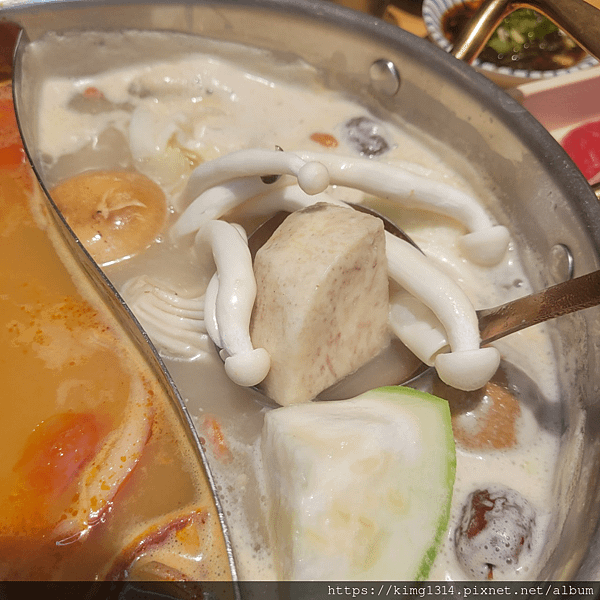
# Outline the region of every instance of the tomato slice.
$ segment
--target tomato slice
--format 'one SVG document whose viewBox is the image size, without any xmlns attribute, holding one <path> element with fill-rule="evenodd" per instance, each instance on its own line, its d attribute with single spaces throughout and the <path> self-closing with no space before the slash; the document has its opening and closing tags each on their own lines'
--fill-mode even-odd
<svg viewBox="0 0 600 600">
<path fill-rule="evenodd" d="M 30 491 L 47 496 L 57 496 L 64 492 L 82 469 L 97 453 L 101 437 L 101 427 L 97 417 L 89 413 L 60 413 L 42 422 L 29 436 L 22 456 L 15 468 Z"/>
<path fill-rule="evenodd" d="M 569 132 L 563 139 L 561 143 L 563 147 L 579 168 L 585 177 L 590 180 L 600 173 L 600 121 L 592 121 L 577 127 Z"/>
<path fill-rule="evenodd" d="M 18 167 L 25 163 L 25 153 L 22 146 L 19 144 L 12 144 L 0 149 L 0 167 L 11 169 Z"/>
</svg>

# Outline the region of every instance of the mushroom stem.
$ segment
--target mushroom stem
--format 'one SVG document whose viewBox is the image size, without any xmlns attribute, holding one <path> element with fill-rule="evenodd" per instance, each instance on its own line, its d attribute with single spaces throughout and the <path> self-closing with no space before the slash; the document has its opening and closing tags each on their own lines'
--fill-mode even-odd
<svg viewBox="0 0 600 600">
<path fill-rule="evenodd" d="M 469 391 L 480 388 L 488 381 L 498 368 L 501 354 L 493 347 L 481 348 L 478 321 L 474 307 L 462 289 L 447 275 L 433 266 L 431 262 L 418 250 L 406 242 L 386 232 L 386 252 L 389 276 L 433 312 L 444 328 L 451 352 L 429 356 L 418 357 L 430 364 L 434 364 L 441 379 L 453 387 Z"/>
<path fill-rule="evenodd" d="M 497 264 L 504 257 L 509 241 L 509 233 L 505 227 L 493 224 L 483 207 L 469 194 L 446 184 L 412 172 L 396 164 L 387 164 L 376 160 L 302 151 L 298 153 L 255 149 L 238 151 L 202 164 L 194 170 L 180 199 L 180 204 L 188 206 L 172 229 L 171 234 L 176 238 L 195 231 L 202 222 L 218 218 L 245 201 L 264 192 L 271 186 L 284 187 L 286 182 L 266 183 L 259 178 L 265 175 L 295 175 L 301 189 L 308 195 L 315 195 L 324 191 L 330 184 L 353 188 L 374 196 L 391 200 L 409 208 L 436 212 L 463 223 L 468 230 L 459 242 L 462 252 L 473 262 L 487 266 Z"/>
<path fill-rule="evenodd" d="M 256 385 L 266 377 L 270 367 L 270 358 L 265 349 L 253 348 L 249 332 L 250 320 L 256 293 L 256 286 L 250 253 L 247 243 L 237 226 L 218 220 L 214 220 L 205 224 L 198 233 L 196 240 L 197 244 L 207 243 L 211 247 L 217 270 L 216 276 L 211 281 L 212 288 L 207 291 L 205 299 L 206 323 L 207 331 L 217 346 L 224 350 L 226 372 L 231 379 L 239 385 L 247 387 Z"/>
<path fill-rule="evenodd" d="M 323 191 L 330 185 L 327 171 L 321 163 L 315 163 L 305 160 L 295 153 L 276 150 L 249 149 L 236 151 L 204 163 L 194 169 L 179 200 L 180 205 L 185 206 L 204 192 L 209 189 L 234 179 L 251 176 L 280 175 L 292 175 L 297 177 L 299 184 L 307 193 L 312 194 Z M 263 186 L 271 185 L 263 183 Z"/>
<path fill-rule="evenodd" d="M 461 240 L 460 246 L 465 255 L 473 262 L 489 266 L 496 264 L 502 259 L 508 246 L 509 238 L 508 230 L 504 226 L 493 225 L 485 211 L 475 198 L 464 192 L 446 184 L 413 173 L 395 164 L 388 164 L 370 159 L 301 151 L 297 153 L 306 161 L 322 162 L 328 170 L 331 184 L 357 189 L 374 196 L 394 201 L 408 208 L 430 211 L 447 216 L 464 224 L 469 231 Z"/>
</svg>

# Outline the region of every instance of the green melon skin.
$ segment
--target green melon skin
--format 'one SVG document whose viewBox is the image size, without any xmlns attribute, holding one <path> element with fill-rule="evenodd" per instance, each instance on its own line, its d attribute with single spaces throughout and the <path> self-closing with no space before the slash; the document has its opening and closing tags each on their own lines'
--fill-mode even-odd
<svg viewBox="0 0 600 600">
<path fill-rule="evenodd" d="M 280 569 L 279 576 L 287 580 L 423 580 L 427 578 L 448 526 L 456 466 L 456 456 L 448 403 L 440 398 L 399 385 L 374 389 L 350 400 L 306 403 L 275 409 L 266 414 L 261 444 L 265 473 L 271 540 Z"/>
</svg>

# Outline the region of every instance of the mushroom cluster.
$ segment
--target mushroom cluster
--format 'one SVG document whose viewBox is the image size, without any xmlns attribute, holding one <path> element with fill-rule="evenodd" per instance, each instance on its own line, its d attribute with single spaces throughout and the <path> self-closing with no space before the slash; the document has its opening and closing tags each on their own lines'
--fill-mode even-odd
<svg viewBox="0 0 600 600">
<path fill-rule="evenodd" d="M 269 354 L 262 348 L 254 348 L 250 336 L 250 321 L 256 294 L 256 285 L 246 233 L 239 225 L 222 220 L 228 213 L 248 200 L 253 200 L 255 209 L 267 215 L 283 210 L 293 212 L 321 202 L 342 206 L 349 206 L 326 192 L 330 186 L 358 189 L 366 194 L 394 201 L 407 207 L 436 212 L 461 222 L 468 231 L 460 238 L 460 248 L 466 259 L 487 266 L 497 264 L 506 252 L 510 235 L 504 226 L 494 225 L 476 200 L 464 192 L 439 182 L 433 182 L 398 166 L 368 159 L 322 153 L 251 149 L 237 151 L 204 163 L 194 170 L 179 200 L 182 213 L 170 230 L 173 240 L 194 234 L 197 252 L 212 252 L 217 269 L 205 295 L 205 321 L 208 334 L 221 351 L 227 373 L 234 382 L 246 386 L 258 385 L 266 376 L 270 367 Z M 406 242 L 386 232 L 385 236 L 388 276 L 401 287 L 390 300 L 390 328 L 422 361 L 435 367 L 441 379 L 453 387 L 465 390 L 478 389 L 490 379 L 499 365 L 500 355 L 494 347 L 481 348 L 477 319 L 474 307 L 459 285 L 418 250 Z"/>
</svg>

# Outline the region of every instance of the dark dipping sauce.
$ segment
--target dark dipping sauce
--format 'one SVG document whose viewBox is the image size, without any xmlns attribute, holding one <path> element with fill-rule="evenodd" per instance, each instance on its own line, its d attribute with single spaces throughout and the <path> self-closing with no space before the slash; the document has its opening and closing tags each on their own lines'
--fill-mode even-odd
<svg viewBox="0 0 600 600">
<path fill-rule="evenodd" d="M 547 18 L 529 9 L 518 9 L 509 15 L 496 30 L 486 46 L 478 57 L 480 61 L 500 67 L 533 71 L 547 71 L 572 67 L 586 57 L 586 52 Z M 481 5 L 481 0 L 466 1 L 448 10 L 442 18 L 442 28 L 445 36 L 453 45 L 465 27 Z"/>
</svg>

